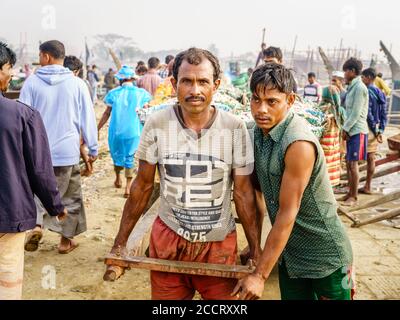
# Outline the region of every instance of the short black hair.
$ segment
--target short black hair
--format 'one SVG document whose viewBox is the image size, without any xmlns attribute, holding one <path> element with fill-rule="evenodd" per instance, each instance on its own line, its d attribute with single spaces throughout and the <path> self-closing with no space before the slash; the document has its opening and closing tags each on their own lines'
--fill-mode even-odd
<svg viewBox="0 0 400 320">
<path fill-rule="evenodd" d="M 2 69 L 4 65 L 8 63 L 12 66 L 14 66 L 16 62 L 16 55 L 13 50 L 10 49 L 5 43 L 1 42 L 0 43 L 0 69 Z"/>
<path fill-rule="evenodd" d="M 137 63 L 137 67 L 143 65 L 145 65 L 145 62 L 143 61 L 138 61 Z"/>
<path fill-rule="evenodd" d="M 352 57 L 351 57 L 344 63 L 343 67 L 343 71 L 353 70 L 356 74 L 356 75 L 360 75 L 363 68 L 363 64 L 362 63 L 359 59 Z"/>
<path fill-rule="evenodd" d="M 256 68 L 253 73 L 250 82 L 250 89 L 253 94 L 256 93 L 260 86 L 261 87 L 271 89 L 276 89 L 283 93 L 288 94 L 295 92 L 296 84 L 291 70 L 280 64 L 270 62 L 262 65 Z"/>
<path fill-rule="evenodd" d="M 65 57 L 65 49 L 64 44 L 57 40 L 52 40 L 44 42 L 40 45 L 39 50 L 44 53 L 46 53 L 53 57 L 55 59 L 64 59 Z"/>
<path fill-rule="evenodd" d="M 283 55 L 281 50 L 279 47 L 275 47 L 271 46 L 263 50 L 263 54 L 264 58 L 268 57 L 269 58 L 275 58 L 279 61 L 282 61 L 283 57 Z"/>
<path fill-rule="evenodd" d="M 377 76 L 376 70 L 373 68 L 368 68 L 362 71 L 362 75 L 369 78 L 373 80 L 375 80 L 375 79 Z"/>
<path fill-rule="evenodd" d="M 70 55 L 65 57 L 63 65 L 72 71 L 77 71 L 82 69 L 83 68 L 83 64 L 80 59 L 79 59 L 75 56 Z"/>
<path fill-rule="evenodd" d="M 172 55 L 167 55 L 165 58 L 165 64 L 170 64 L 168 63 L 174 59 L 174 56 Z"/>
<path fill-rule="evenodd" d="M 377 77 L 382 78 L 383 76 L 383 75 L 380 71 L 377 75 Z"/>
<path fill-rule="evenodd" d="M 145 65 L 141 65 L 137 67 L 136 70 L 137 73 L 147 73 L 148 69 Z"/>
<path fill-rule="evenodd" d="M 308 78 L 312 78 L 310 77 L 316 78 L 316 74 L 313 72 L 309 72 L 308 74 Z"/>
<path fill-rule="evenodd" d="M 220 78 L 221 70 L 218 58 L 209 51 L 207 50 L 193 47 L 181 52 L 176 56 L 173 67 L 173 77 L 178 80 L 179 69 L 183 61 L 187 61 L 190 64 L 194 65 L 198 65 L 202 62 L 204 58 L 210 61 L 212 65 L 214 70 L 213 75 L 213 80 L 215 81 Z"/>
<path fill-rule="evenodd" d="M 148 60 L 148 64 L 149 68 L 154 69 L 158 67 L 160 63 L 160 60 L 156 57 L 152 57 Z"/>
</svg>

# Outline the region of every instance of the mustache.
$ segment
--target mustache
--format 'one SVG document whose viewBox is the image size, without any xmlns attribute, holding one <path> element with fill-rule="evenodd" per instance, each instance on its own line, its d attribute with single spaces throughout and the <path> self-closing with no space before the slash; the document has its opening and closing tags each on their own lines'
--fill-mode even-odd
<svg viewBox="0 0 400 320">
<path fill-rule="evenodd" d="M 265 120 L 271 120 L 271 117 L 263 115 L 255 115 L 254 118 L 256 120 L 260 119 Z"/>
<path fill-rule="evenodd" d="M 205 98 L 200 96 L 196 97 L 190 96 L 191 97 L 186 97 L 185 100 L 185 102 L 196 102 L 198 101 L 205 102 Z"/>
</svg>

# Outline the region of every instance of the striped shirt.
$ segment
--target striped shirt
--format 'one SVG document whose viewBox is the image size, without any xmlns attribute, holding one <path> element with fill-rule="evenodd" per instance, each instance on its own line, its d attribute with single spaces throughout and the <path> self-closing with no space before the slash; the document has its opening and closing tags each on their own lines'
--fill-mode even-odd
<svg viewBox="0 0 400 320">
<path fill-rule="evenodd" d="M 146 75 L 145 75 L 137 81 L 137 86 L 146 90 L 153 96 L 156 91 L 156 90 L 162 81 L 161 77 L 158 75 L 157 71 L 150 69 L 147 73 Z"/>
</svg>

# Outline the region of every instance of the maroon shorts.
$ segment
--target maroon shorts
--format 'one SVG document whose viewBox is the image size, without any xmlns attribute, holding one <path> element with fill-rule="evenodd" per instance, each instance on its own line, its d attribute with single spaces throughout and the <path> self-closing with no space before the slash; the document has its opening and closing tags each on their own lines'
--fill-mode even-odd
<svg viewBox="0 0 400 320">
<path fill-rule="evenodd" d="M 231 232 L 224 240 L 220 242 L 192 243 L 179 236 L 157 217 L 153 225 L 150 240 L 150 257 L 168 260 L 235 265 L 237 254 L 237 236 L 236 231 Z M 237 298 L 230 296 L 237 282 L 236 279 L 221 278 L 217 277 L 181 274 L 151 271 L 152 300 L 191 300 L 197 290 L 204 300 L 234 300 Z"/>
</svg>

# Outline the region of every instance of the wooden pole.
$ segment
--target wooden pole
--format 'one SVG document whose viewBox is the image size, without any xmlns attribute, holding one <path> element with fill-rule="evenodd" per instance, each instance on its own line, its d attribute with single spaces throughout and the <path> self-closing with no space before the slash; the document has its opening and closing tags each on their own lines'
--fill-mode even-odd
<svg viewBox="0 0 400 320">
<path fill-rule="evenodd" d="M 292 52 L 291 61 L 291 66 L 294 70 L 294 61 L 295 51 L 296 49 L 298 36 L 296 34 L 294 44 Z"/>
<path fill-rule="evenodd" d="M 394 208 L 396 209 L 392 209 L 385 212 L 376 216 L 366 219 L 362 221 L 357 221 L 353 223 L 352 227 L 358 227 L 369 224 L 377 222 L 394 218 L 400 215 L 400 208 Z"/>
<path fill-rule="evenodd" d="M 377 170 L 373 176 L 373 178 L 376 178 L 385 176 L 400 171 L 400 165 L 397 164 L 397 165 L 389 167 L 390 168 L 380 169 L 382 170 Z M 366 175 L 364 175 L 360 178 L 359 182 L 362 182 L 366 181 Z"/>
<path fill-rule="evenodd" d="M 339 215 L 342 214 L 349 218 L 353 223 L 355 223 L 359 221 L 358 218 L 357 218 L 350 212 L 341 206 L 339 206 L 338 209 L 338 213 Z"/>
<path fill-rule="evenodd" d="M 260 43 L 265 43 L 266 28 L 263 28 L 262 42 Z"/>
<path fill-rule="evenodd" d="M 375 165 L 376 167 L 382 165 L 396 160 L 400 158 L 400 153 L 394 153 L 386 156 L 385 158 L 375 161 Z M 367 163 L 363 164 L 364 165 L 359 166 L 359 172 L 362 172 L 367 170 Z M 347 173 L 343 173 L 340 178 L 342 180 L 347 180 Z"/>
<path fill-rule="evenodd" d="M 400 199 L 400 191 L 396 191 L 396 192 L 391 193 L 380 197 L 376 199 L 366 201 L 366 202 L 361 203 L 346 210 L 348 212 L 354 212 L 369 208 L 386 203 L 392 201 Z"/>
<path fill-rule="evenodd" d="M 240 279 L 253 272 L 254 267 L 251 267 L 239 265 L 234 265 L 214 264 L 204 263 L 188 262 L 168 260 L 148 258 L 146 257 L 123 257 L 109 254 L 106 258 L 105 264 L 128 268 L 142 269 L 155 271 L 206 276 Z"/>
</svg>

